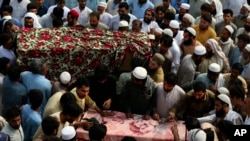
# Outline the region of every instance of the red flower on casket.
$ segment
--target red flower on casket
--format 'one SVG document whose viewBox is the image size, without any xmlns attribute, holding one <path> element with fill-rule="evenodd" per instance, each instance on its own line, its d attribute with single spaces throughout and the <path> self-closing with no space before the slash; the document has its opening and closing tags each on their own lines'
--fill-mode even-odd
<svg viewBox="0 0 250 141">
<path fill-rule="evenodd" d="M 26 43 L 23 47 L 23 49 L 28 49 L 29 47 Z"/>
<path fill-rule="evenodd" d="M 119 44 L 121 43 L 121 39 L 119 38 L 114 38 L 118 45 Z"/>
<path fill-rule="evenodd" d="M 144 45 L 146 44 L 142 41 L 137 41 L 137 44 L 141 46 L 142 47 L 146 46 Z"/>
<path fill-rule="evenodd" d="M 113 36 L 116 37 L 125 37 L 126 35 L 124 33 L 120 32 L 113 32 Z"/>
<path fill-rule="evenodd" d="M 71 45 L 69 45 L 68 43 L 67 48 L 72 49 L 76 47 L 72 45 Z"/>
<path fill-rule="evenodd" d="M 95 68 L 100 65 L 100 61 L 99 60 L 95 60 L 91 62 L 89 66 L 91 68 Z"/>
<path fill-rule="evenodd" d="M 95 29 L 91 31 L 93 32 L 92 33 L 96 35 L 103 35 L 103 34 L 102 30 Z"/>
<path fill-rule="evenodd" d="M 51 37 L 48 31 L 46 31 L 40 35 L 40 38 L 43 40 L 49 40 Z"/>
<path fill-rule="evenodd" d="M 52 49 L 51 50 L 52 55 L 53 54 L 57 54 L 58 55 L 63 54 L 64 51 L 63 48 L 54 48 Z"/>
<path fill-rule="evenodd" d="M 75 56 L 75 65 L 79 65 L 83 62 L 82 57 L 77 56 L 76 58 Z"/>
<path fill-rule="evenodd" d="M 66 35 L 62 37 L 62 40 L 66 42 L 70 42 L 71 40 L 71 36 L 67 35 Z"/>
<path fill-rule="evenodd" d="M 30 50 L 29 53 L 28 53 L 30 57 L 34 57 L 35 58 L 40 57 L 41 53 L 40 50 Z"/>
<path fill-rule="evenodd" d="M 113 46 L 113 44 L 108 42 L 106 42 L 105 45 L 105 47 L 110 48 L 114 47 Z"/>
<path fill-rule="evenodd" d="M 64 58 L 63 61 L 65 63 L 69 62 L 69 58 Z"/>
<path fill-rule="evenodd" d="M 52 65 L 52 69 L 56 70 L 60 68 L 59 64 L 57 63 Z"/>
<path fill-rule="evenodd" d="M 60 42 L 55 42 L 54 45 L 56 47 L 60 47 Z"/>
<path fill-rule="evenodd" d="M 42 41 L 39 41 L 36 46 L 35 48 L 39 48 L 45 45 L 46 44 Z"/>
</svg>

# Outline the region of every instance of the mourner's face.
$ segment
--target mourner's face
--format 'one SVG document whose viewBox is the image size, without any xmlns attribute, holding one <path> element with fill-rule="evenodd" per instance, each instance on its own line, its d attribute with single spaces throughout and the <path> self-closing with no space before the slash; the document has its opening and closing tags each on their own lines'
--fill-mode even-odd
<svg viewBox="0 0 250 141">
<path fill-rule="evenodd" d="M 76 89 L 76 92 L 79 97 L 83 99 L 84 98 L 89 94 L 90 89 L 91 88 L 87 86 L 83 86 L 81 87 Z"/>
<path fill-rule="evenodd" d="M 182 27 L 186 28 L 190 26 L 190 22 L 189 22 L 188 18 L 184 17 L 182 19 L 182 24 L 181 22 L 182 26 Z"/>
<path fill-rule="evenodd" d="M 44 0 L 35 0 L 35 2 L 38 6 L 42 6 L 44 2 Z"/>
<path fill-rule="evenodd" d="M 128 10 L 126 8 L 122 7 L 123 8 L 119 8 L 118 11 L 119 15 L 124 15 L 122 14 L 127 15 L 128 14 Z"/>
<path fill-rule="evenodd" d="M 224 117 L 225 116 L 225 112 L 223 107 L 224 105 L 218 100 L 215 101 L 215 105 L 214 109 L 215 107 L 215 112 L 217 117 Z"/>
<path fill-rule="evenodd" d="M 101 6 L 99 6 L 97 7 L 97 11 L 100 15 L 101 14 L 105 12 L 105 8 Z"/>
<path fill-rule="evenodd" d="M 173 85 L 166 83 L 168 82 L 164 80 L 163 86 L 164 88 L 165 93 L 166 92 L 170 92 L 172 90 L 174 86 Z"/>
<path fill-rule="evenodd" d="M 19 116 L 12 118 L 9 120 L 8 121 L 9 125 L 13 128 L 15 129 L 19 129 L 19 128 L 21 124 L 21 117 L 19 114 Z"/>
<path fill-rule="evenodd" d="M 146 22 L 150 22 L 154 19 L 153 18 L 152 12 L 148 11 L 146 11 L 144 15 L 144 21 Z"/>
<path fill-rule="evenodd" d="M 156 61 L 151 58 L 150 57 L 149 66 L 148 65 L 149 69 L 154 70 L 156 70 L 159 66 L 159 65 Z"/>
<path fill-rule="evenodd" d="M 156 12 L 156 19 L 159 20 L 163 20 L 164 19 L 164 15 L 165 15 L 163 11 L 160 10 Z"/>
<path fill-rule="evenodd" d="M 230 35 L 230 34 L 228 30 L 224 28 L 221 32 L 221 39 L 224 43 L 225 42 L 229 39 Z"/>
<path fill-rule="evenodd" d="M 194 91 L 194 94 L 193 95 L 195 100 L 198 101 L 202 101 L 203 98 L 204 100 L 205 92 L 203 91 Z"/>
<path fill-rule="evenodd" d="M 34 20 L 33 18 L 25 18 L 25 27 L 28 28 L 33 28 L 33 24 Z"/>
<path fill-rule="evenodd" d="M 79 6 L 79 7 L 84 8 L 85 8 L 86 4 L 86 0 L 78 0 Z"/>
</svg>

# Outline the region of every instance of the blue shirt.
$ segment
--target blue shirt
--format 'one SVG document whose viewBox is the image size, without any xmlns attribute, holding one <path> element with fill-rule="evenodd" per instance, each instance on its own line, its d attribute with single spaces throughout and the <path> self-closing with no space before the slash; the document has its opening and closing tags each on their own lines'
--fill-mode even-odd
<svg viewBox="0 0 250 141">
<path fill-rule="evenodd" d="M 96 11 L 97 9 L 98 3 L 101 2 L 105 2 L 106 4 L 106 0 L 87 0 L 86 2 L 86 6 L 92 10 L 92 11 Z"/>
<path fill-rule="evenodd" d="M 176 10 L 177 11 L 179 12 L 179 9 L 181 5 L 181 3 L 185 3 L 189 4 L 189 0 L 182 0 L 180 1 L 180 5 L 177 4 L 177 0 L 172 0 L 171 2 L 172 8 L 173 6 Z"/>
<path fill-rule="evenodd" d="M 19 82 L 14 82 L 10 80 L 8 76 L 5 76 L 3 80 L 3 95 L 2 99 L 3 107 L 3 113 L 9 108 L 13 106 L 21 106 L 27 102 L 27 91 L 24 85 Z"/>
<path fill-rule="evenodd" d="M 148 0 L 145 4 L 141 5 L 138 4 L 138 0 L 128 0 L 128 2 L 127 2 L 130 7 L 131 9 L 132 7 L 132 14 L 136 16 L 137 19 L 141 19 L 144 18 L 144 13 L 146 10 L 146 9 L 150 8 L 154 8 L 154 5 Z"/>
<path fill-rule="evenodd" d="M 234 64 L 238 62 L 239 62 L 239 58 L 241 55 L 241 53 L 238 47 L 234 47 L 236 48 L 233 48 L 232 53 L 229 59 L 230 66 L 234 66 L 232 65 Z"/>
<path fill-rule="evenodd" d="M 208 75 L 207 73 L 201 73 L 203 74 L 199 74 L 195 80 L 195 82 L 201 81 L 206 85 L 206 89 L 210 89 L 211 86 L 216 86 L 217 88 L 221 87 L 225 87 L 225 81 L 222 74 L 218 75 L 220 76 L 218 77 L 216 82 L 213 82 L 209 80 Z M 217 82 L 220 81 L 219 83 Z"/>
<path fill-rule="evenodd" d="M 47 13 L 48 8 L 46 6 L 42 6 L 40 7 L 39 7 L 37 11 L 37 15 L 39 15 L 41 17 Z"/>
<path fill-rule="evenodd" d="M 37 113 L 39 112 L 33 110 L 29 104 L 27 104 L 23 106 L 22 111 L 22 125 L 24 133 L 24 141 L 32 141 L 32 139 L 36 131 L 40 125 L 42 120 L 42 118 L 40 114 L 41 113 Z"/>
<path fill-rule="evenodd" d="M 24 84 L 28 91 L 32 89 L 38 89 L 42 91 L 43 95 L 43 99 L 42 103 L 40 107 L 41 114 L 43 114 L 43 111 L 46 104 L 51 95 L 51 90 L 52 86 L 50 82 L 44 75 L 38 74 L 33 74 L 32 72 L 26 71 L 21 73 L 21 80 L 23 84 Z"/>
</svg>

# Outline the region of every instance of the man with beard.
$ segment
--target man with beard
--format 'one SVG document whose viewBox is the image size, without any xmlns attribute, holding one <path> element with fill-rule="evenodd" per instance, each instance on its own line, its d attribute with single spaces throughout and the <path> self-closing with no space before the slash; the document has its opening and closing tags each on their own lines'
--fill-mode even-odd
<svg viewBox="0 0 250 141">
<path fill-rule="evenodd" d="M 144 18 L 142 20 L 141 18 L 142 24 L 142 31 L 148 33 L 155 33 L 153 32 L 155 28 L 159 28 L 158 24 L 154 21 L 155 16 L 155 12 L 154 9 L 149 8 L 147 9 L 146 10 L 144 14 Z"/>
<path fill-rule="evenodd" d="M 196 31 L 191 27 L 189 27 L 185 29 L 184 32 L 183 36 L 183 40 L 180 46 L 182 50 L 182 58 L 189 54 L 193 54 L 194 51 L 196 46 L 200 46 L 202 44 L 197 40 L 196 39 Z"/>
<path fill-rule="evenodd" d="M 169 28 L 171 29 L 173 33 L 173 37 L 175 40 L 178 46 L 180 46 L 181 43 L 183 39 L 183 31 L 179 30 L 180 29 L 179 22 L 175 20 L 171 20 L 169 24 Z"/>
<path fill-rule="evenodd" d="M 78 22 L 79 24 L 84 26 L 88 23 L 89 17 L 89 15 L 92 11 L 90 8 L 86 7 L 86 0 L 78 0 L 78 4 L 79 3 L 77 7 L 73 8 L 73 9 L 77 11 L 80 16 L 79 15 Z"/>
<path fill-rule="evenodd" d="M 176 14 L 175 16 L 175 20 L 179 21 L 180 22 L 181 22 L 184 15 L 185 14 L 189 12 L 190 5 L 186 3 L 182 3 L 180 7 L 180 9 L 179 14 Z"/>
<path fill-rule="evenodd" d="M 231 37 L 232 37 L 232 36 L 234 32 L 234 30 L 232 26 L 230 25 L 226 25 L 223 29 L 222 27 L 221 33 L 219 38 L 218 36 L 218 42 L 222 50 L 227 58 L 229 58 L 231 55 L 234 48 L 235 47 L 234 42 Z"/>
<path fill-rule="evenodd" d="M 193 82 L 195 78 L 196 73 L 196 69 L 197 67 L 202 61 L 205 58 L 206 50 L 204 46 L 196 46 L 192 55 L 190 54 L 185 56 L 181 62 L 179 69 L 177 74 L 178 78 L 177 84 L 183 88 L 186 92 L 192 89 Z"/>
<path fill-rule="evenodd" d="M 162 29 L 169 28 L 169 25 L 170 21 L 175 19 L 175 14 L 169 11 L 165 13 L 164 17 L 163 22 L 160 26 Z"/>
<path fill-rule="evenodd" d="M 191 14 L 188 13 L 184 14 L 184 15 L 181 21 L 180 28 L 181 30 L 185 30 L 186 28 L 191 27 L 194 25 L 195 20 L 193 16 Z"/>
<path fill-rule="evenodd" d="M 79 15 L 77 11 L 73 9 L 69 11 L 67 17 L 67 23 L 68 21 L 67 26 L 69 27 L 73 27 L 78 25 L 78 21 L 77 23 Z"/>
<path fill-rule="evenodd" d="M 239 60 L 241 64 L 245 65 L 242 67 L 244 68 L 241 74 L 241 75 L 246 81 L 249 87 L 250 83 L 250 44 L 247 44 L 245 48 L 243 49 L 242 54 Z"/>
<path fill-rule="evenodd" d="M 164 80 L 163 83 L 160 83 L 157 88 L 156 90 L 155 101 L 156 102 L 154 106 L 155 106 L 155 112 L 153 115 L 153 119 L 158 120 L 158 121 L 162 118 L 168 118 L 169 116 L 170 109 L 173 107 L 186 96 L 185 92 L 180 86 L 176 85 L 177 83 L 177 78 L 176 74 L 172 73 L 168 73 L 164 76 Z"/>
<path fill-rule="evenodd" d="M 7 122 L 3 128 L 2 131 L 3 132 L 9 135 L 11 141 L 23 141 L 24 139 L 24 134 L 21 124 L 21 110 L 17 107 L 12 107 L 8 109 L 5 114 L 5 118 Z"/>
<path fill-rule="evenodd" d="M 132 12 L 131 13 L 137 17 L 135 18 L 142 19 L 145 11 L 150 8 L 154 9 L 154 7 L 153 3 L 149 0 L 128 0 L 127 2 L 130 7 L 132 7 L 131 11 L 132 9 Z"/>
<path fill-rule="evenodd" d="M 107 3 L 105 2 L 99 2 L 98 4 L 97 11 L 100 15 L 100 22 L 108 26 L 112 23 L 111 22 L 113 16 L 107 12 L 106 13 Z"/>
<path fill-rule="evenodd" d="M 100 22 L 99 21 L 100 17 L 99 13 L 95 12 L 92 12 L 89 17 L 89 23 L 87 23 L 85 27 L 87 28 L 94 29 L 105 30 L 109 29 L 108 26 Z"/>
<path fill-rule="evenodd" d="M 199 81 L 194 83 L 193 88 L 192 90 L 188 92 L 185 98 L 179 102 L 177 104 L 174 108 L 171 109 L 169 119 L 172 119 L 176 117 L 183 118 L 185 119 L 188 116 L 193 117 L 197 117 L 195 118 L 201 117 L 207 114 L 212 110 L 214 109 L 215 98 L 215 94 L 209 90 L 207 90 L 205 85 L 203 82 Z M 179 114 L 182 113 L 184 114 Z"/>
<path fill-rule="evenodd" d="M 212 12 L 212 8 L 210 4 L 208 3 L 203 3 L 200 8 L 200 16 L 196 17 L 195 20 L 194 25 L 198 25 L 200 22 L 202 14 L 203 15 L 207 14 L 211 16 L 212 18 L 212 22 L 210 26 L 213 28 L 215 28 L 216 20 L 212 17 L 211 12 Z M 191 12 L 191 9 L 190 10 Z"/>
<path fill-rule="evenodd" d="M 163 65 L 165 60 L 164 56 L 159 53 L 155 53 L 154 56 L 149 59 L 149 62 L 147 68 L 146 66 L 148 73 L 148 75 L 157 83 L 163 82 L 164 76 L 164 74 L 162 66 Z"/>
<path fill-rule="evenodd" d="M 233 17 L 232 21 L 237 27 L 238 28 L 244 27 L 244 23 L 249 14 L 250 8 L 250 6 L 246 3 L 241 7 L 240 12 L 241 13 L 238 13 L 240 14 L 236 13 L 234 14 L 238 14 L 238 15 L 234 16 L 234 19 Z"/>
<path fill-rule="evenodd" d="M 237 36 L 243 33 L 244 34 L 250 35 L 250 16 L 248 16 L 244 22 L 244 27 L 238 29 L 236 35 Z M 235 41 L 237 42 L 236 38 Z"/>
<path fill-rule="evenodd" d="M 226 120 L 230 121 L 235 125 L 239 125 L 243 124 L 243 122 L 242 118 L 240 114 L 234 111 L 229 108 L 229 105 L 231 105 L 231 101 L 229 97 L 225 94 L 220 94 L 216 97 L 215 102 L 214 108 L 215 110 L 215 114 L 210 115 L 205 117 L 201 117 L 197 119 L 201 122 L 199 123 L 209 122 L 215 124 L 222 120 Z"/>
</svg>

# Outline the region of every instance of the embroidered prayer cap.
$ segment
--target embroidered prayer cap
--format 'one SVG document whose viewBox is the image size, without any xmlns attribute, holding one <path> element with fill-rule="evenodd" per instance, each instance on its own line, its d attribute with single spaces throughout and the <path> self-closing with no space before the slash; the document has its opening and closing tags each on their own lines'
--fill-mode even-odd
<svg viewBox="0 0 250 141">
<path fill-rule="evenodd" d="M 229 105 L 231 105 L 231 101 L 228 95 L 224 94 L 220 94 L 216 97 L 219 97 L 217 98 L 224 102 L 228 104 Z"/>
<path fill-rule="evenodd" d="M 165 28 L 162 32 L 162 33 L 171 37 L 173 37 L 173 33 L 171 29 L 167 28 Z"/>
<path fill-rule="evenodd" d="M 250 44 L 247 44 L 245 47 L 245 48 L 250 54 Z"/>
<path fill-rule="evenodd" d="M 72 9 L 71 9 L 68 14 L 70 14 L 74 17 L 78 18 L 79 16 L 79 14 L 76 10 Z"/>
<path fill-rule="evenodd" d="M 65 140 L 69 140 L 73 139 L 76 135 L 76 132 L 73 126 L 67 126 L 63 128 L 61 132 L 62 134 L 62 139 Z"/>
<path fill-rule="evenodd" d="M 182 3 L 180 7 L 184 9 L 189 10 L 190 9 L 190 5 L 186 3 Z"/>
<path fill-rule="evenodd" d="M 209 71 L 213 72 L 218 73 L 222 70 L 221 69 L 220 65 L 216 63 L 212 63 L 211 65 L 210 63 L 208 70 L 209 68 Z"/>
<path fill-rule="evenodd" d="M 193 129 L 189 131 L 188 134 L 189 141 L 206 141 L 206 137 L 207 139 L 206 134 L 202 129 Z"/>
<path fill-rule="evenodd" d="M 196 36 L 196 32 L 192 27 L 189 27 L 185 29 L 194 36 Z"/>
<path fill-rule="evenodd" d="M 136 67 L 133 71 L 132 73 L 135 78 L 143 80 L 144 79 L 147 77 L 147 70 L 145 68 L 141 67 Z"/>
<path fill-rule="evenodd" d="M 164 56 L 159 53 L 155 53 L 152 58 L 152 60 L 156 61 L 158 64 L 162 65 L 165 61 L 165 60 Z"/>
<path fill-rule="evenodd" d="M 99 1 L 98 6 L 103 7 L 106 9 L 107 7 L 107 3 L 105 2 L 100 2 Z"/>
<path fill-rule="evenodd" d="M 233 34 L 234 30 L 231 25 L 226 25 L 225 28 L 227 30 L 232 34 Z"/>
<path fill-rule="evenodd" d="M 148 34 L 148 38 L 151 40 L 155 40 L 155 35 L 151 34 Z"/>
<path fill-rule="evenodd" d="M 59 78 L 61 83 L 64 84 L 68 84 L 71 80 L 71 76 L 69 72 L 65 71 L 61 73 Z"/>
<path fill-rule="evenodd" d="M 206 53 L 206 48 L 204 46 L 200 45 L 198 46 L 196 46 L 194 50 L 194 54 L 197 55 L 205 55 Z"/>
<path fill-rule="evenodd" d="M 179 29 L 179 22 L 175 20 L 171 20 L 169 24 L 169 27 L 176 29 Z"/>
<path fill-rule="evenodd" d="M 127 21 L 123 20 L 119 22 L 119 27 L 128 27 L 129 26 Z"/>
</svg>

